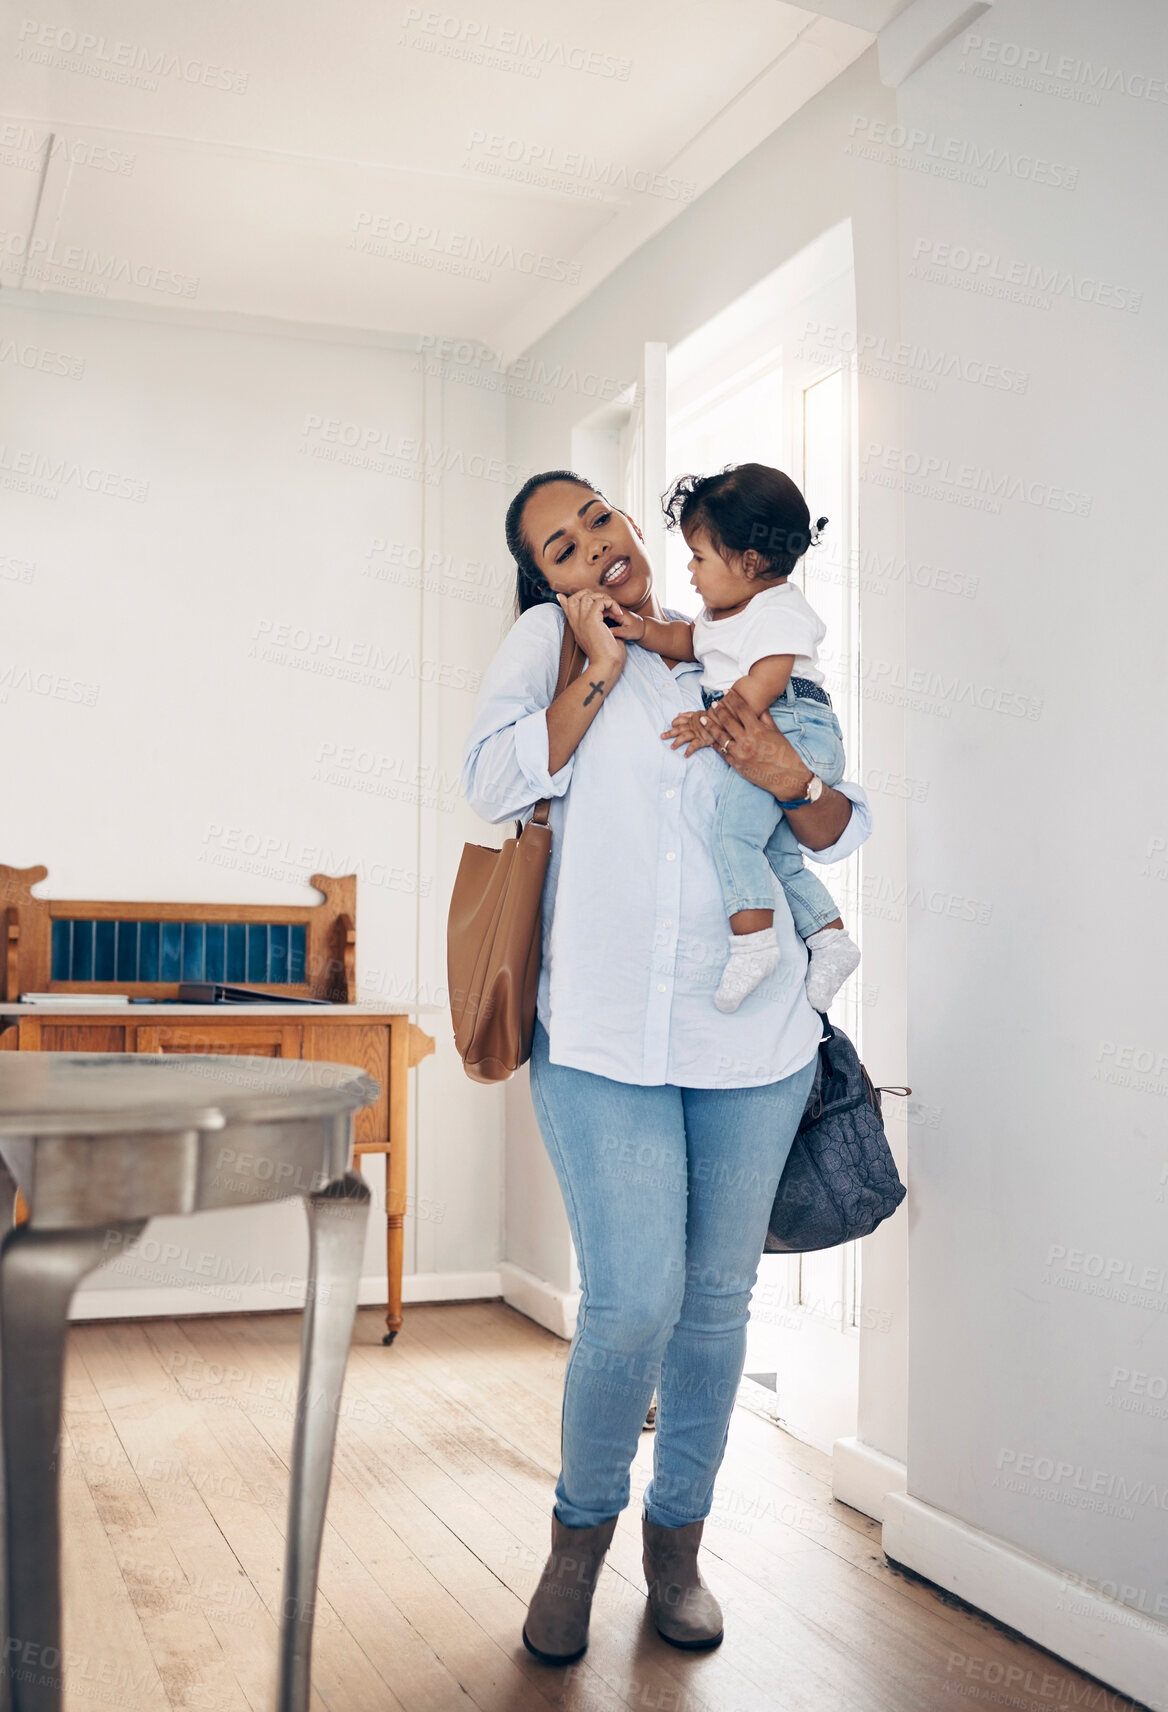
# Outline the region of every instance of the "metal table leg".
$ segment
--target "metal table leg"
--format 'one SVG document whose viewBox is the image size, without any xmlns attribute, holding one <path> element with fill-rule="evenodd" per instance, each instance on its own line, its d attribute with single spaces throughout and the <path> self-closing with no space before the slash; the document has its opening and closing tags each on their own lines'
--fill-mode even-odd
<svg viewBox="0 0 1168 1712">
<path fill-rule="evenodd" d="M 8 1595 L 6 1505 L 5 1507 L 2 1444 L 2 1410 L 0 1410 L 0 1628 L 4 1629 L 3 1640 L 8 1642 Z M 0 1243 L 14 1227 L 17 1185 L 6 1160 L 0 1154 Z M 8 1652 L 6 1646 L 3 1660 L 0 1660 L 0 1712 L 11 1712 L 12 1702 L 8 1666 Z M 2 1356 L 0 1356 L 0 1375 L 2 1375 Z"/>
<path fill-rule="evenodd" d="M 23 1224 L 9 1231 L 0 1246 L 0 1437 L 4 1477 L 0 1490 L 3 1511 L 3 1571 L 7 1585 L 4 1668 L 0 1670 L 3 1712 L 60 1712 L 62 1687 L 58 1446 L 61 1427 L 64 1352 L 69 1304 L 80 1280 L 110 1255 L 110 1234 L 117 1231 L 119 1243 L 140 1233 L 145 1219 L 94 1228 L 42 1231 Z"/>
<path fill-rule="evenodd" d="M 315 1592 L 342 1387 L 354 1321 L 370 1197 L 369 1189 L 358 1173 L 349 1172 L 321 1192 L 305 1197 L 310 1229 L 309 1277 L 301 1344 L 301 1361 L 292 1454 L 281 1615 L 277 1712 L 308 1712 Z"/>
<path fill-rule="evenodd" d="M 5 1159 L 0 1154 L 0 1241 L 15 1225 L 17 1185 Z"/>
</svg>

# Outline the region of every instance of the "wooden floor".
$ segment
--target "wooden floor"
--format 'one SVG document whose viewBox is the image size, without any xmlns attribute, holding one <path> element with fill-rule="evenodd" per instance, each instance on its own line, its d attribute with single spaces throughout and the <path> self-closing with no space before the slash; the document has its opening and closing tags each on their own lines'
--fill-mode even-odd
<svg viewBox="0 0 1168 1712">
<path fill-rule="evenodd" d="M 314 1655 L 313 1712 L 516 1712 L 548 1708 L 669 1712 L 930 1712 L 972 1705 L 1041 1709 L 1130 1706 L 1041 1651 L 886 1564 L 875 1523 L 831 1500 L 828 1459 L 739 1408 L 705 1538 L 704 1571 L 726 1610 L 726 1642 L 710 1655 L 686 1655 L 661 1643 L 646 1619 L 637 1497 L 648 1479 L 654 1437 L 644 1434 L 633 1477 L 634 1499 L 620 1521 L 594 1603 L 591 1648 L 576 1667 L 543 1668 L 522 1649 L 519 1627 L 546 1553 L 559 1447 L 559 1397 L 567 1345 L 508 1308 L 491 1303 L 409 1309 L 397 1344 L 383 1348 L 381 1311 L 361 1309 L 347 1376 L 322 1562 Z M 287 1471 L 300 1325 L 294 1314 L 79 1325 L 69 1335 L 62 1458 L 67 1712 L 103 1703 L 131 1712 L 161 1712 L 169 1706 L 209 1712 L 272 1712 Z"/>
</svg>

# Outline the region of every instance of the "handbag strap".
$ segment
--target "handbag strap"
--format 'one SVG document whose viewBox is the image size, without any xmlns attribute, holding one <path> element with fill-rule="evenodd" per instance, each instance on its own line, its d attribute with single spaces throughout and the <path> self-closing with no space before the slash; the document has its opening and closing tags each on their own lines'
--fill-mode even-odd
<svg viewBox="0 0 1168 1712">
<path fill-rule="evenodd" d="M 553 700 L 561 693 L 571 679 L 576 676 L 585 657 L 572 629 L 565 616 L 558 674 Z M 543 798 L 536 805 L 530 820 L 536 824 L 547 825 L 550 809 L 550 798 Z M 522 822 L 517 822 L 517 834 L 522 832 Z"/>
<path fill-rule="evenodd" d="M 912 1093 L 912 1088 L 908 1086 L 874 1086 L 861 1061 L 860 1068 L 865 1085 L 870 1089 L 877 1110 L 882 1112 L 881 1095 L 888 1094 L 908 1098 Z M 818 1012 L 825 1031 L 819 1043 L 819 1056 L 823 1076 L 829 1076 L 831 1071 L 831 1060 L 825 1049 L 838 1032 L 829 1020 L 826 1012 Z M 822 1098 L 817 1102 L 815 1110 L 811 1111 L 811 1100 L 814 1093 L 814 1087 L 808 1099 L 808 1108 L 814 1121 L 822 1114 Z M 804 1118 L 809 1114 L 805 1111 Z"/>
</svg>

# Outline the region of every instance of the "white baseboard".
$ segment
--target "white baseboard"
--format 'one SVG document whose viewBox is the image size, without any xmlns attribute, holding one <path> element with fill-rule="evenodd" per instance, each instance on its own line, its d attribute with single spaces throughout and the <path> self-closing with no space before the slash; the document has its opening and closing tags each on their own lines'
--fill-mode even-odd
<svg viewBox="0 0 1168 1712">
<path fill-rule="evenodd" d="M 886 1497 L 890 1494 L 902 1494 L 906 1489 L 906 1469 L 904 1464 L 865 1444 L 855 1437 L 837 1439 L 832 1448 L 832 1491 L 835 1499 L 880 1522 L 884 1521 Z"/>
<path fill-rule="evenodd" d="M 116 1319 L 178 1317 L 302 1309 L 304 1301 L 304 1281 L 290 1281 L 285 1290 L 254 1283 L 235 1286 L 192 1285 L 123 1287 L 80 1289 L 74 1297 L 69 1312 L 70 1322 Z M 498 1298 L 503 1294 L 499 1270 L 406 1274 L 402 1280 L 403 1304 Z M 386 1304 L 386 1276 L 374 1274 L 361 1278 L 357 1302 L 362 1306 Z"/>
<path fill-rule="evenodd" d="M 579 1292 L 562 1290 L 511 1263 L 505 1261 L 500 1264 L 501 1293 L 505 1302 L 562 1338 L 570 1341 L 575 1329 Z"/>
<path fill-rule="evenodd" d="M 403 1305 L 463 1300 L 497 1299 L 504 1294 L 500 1269 L 473 1272 L 418 1273 L 402 1276 Z M 362 1280 L 362 1289 L 368 1282 L 375 1285 L 376 1293 L 368 1298 L 359 1296 L 360 1303 L 372 1302 L 384 1304 L 386 1297 L 385 1278 L 373 1280 Z"/>
<path fill-rule="evenodd" d="M 1010 1545 L 908 1495 L 887 1494 L 882 1543 L 887 1556 L 1013 1628 L 1062 1659 L 1158 1712 L 1168 1712 L 1168 1624 L 1145 1617 Z M 954 1688 L 977 1678 L 977 1659 L 953 1664 Z M 1028 1685 L 1005 1678 L 995 1685 L 1006 1695 L 1023 1692 Z"/>
</svg>

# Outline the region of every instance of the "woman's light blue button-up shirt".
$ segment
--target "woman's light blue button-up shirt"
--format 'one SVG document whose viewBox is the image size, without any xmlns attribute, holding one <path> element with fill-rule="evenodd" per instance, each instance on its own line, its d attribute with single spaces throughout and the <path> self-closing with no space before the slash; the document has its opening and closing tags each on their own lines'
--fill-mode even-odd
<svg viewBox="0 0 1168 1712">
<path fill-rule="evenodd" d="M 538 800 L 549 796 L 552 843 L 542 902 L 542 961 L 536 1011 L 549 1036 L 551 1061 L 633 1084 L 731 1088 L 761 1085 L 793 1074 L 813 1057 L 822 1030 L 803 989 L 807 958 L 777 877 L 773 879 L 775 926 L 782 953 L 780 965 L 732 1014 L 721 1013 L 712 1002 L 729 951 L 730 931 L 709 843 L 717 797 L 730 768 L 713 747 L 687 757 L 659 736 L 680 711 L 702 708 L 700 662 L 683 662 L 671 669 L 654 653 L 629 644 L 624 669 L 573 755 L 554 775 L 549 773 L 546 709 L 554 696 L 565 617 L 557 602 L 527 609 L 509 631 L 483 679 L 462 762 L 462 784 L 471 807 L 490 823 L 529 819 Z M 870 810 L 860 786 L 840 785 L 856 806 L 838 843 L 806 856 L 825 865 L 848 857 L 871 832 Z"/>
</svg>

